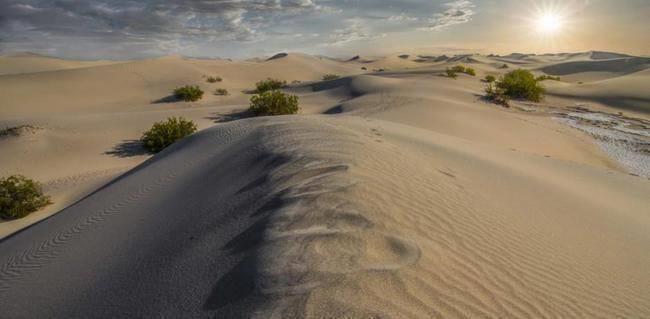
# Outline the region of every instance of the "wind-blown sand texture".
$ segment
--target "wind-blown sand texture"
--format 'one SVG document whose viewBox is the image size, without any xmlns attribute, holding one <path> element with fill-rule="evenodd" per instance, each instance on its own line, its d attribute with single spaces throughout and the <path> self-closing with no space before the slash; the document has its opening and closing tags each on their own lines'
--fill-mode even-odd
<svg viewBox="0 0 650 319">
<path fill-rule="evenodd" d="M 0 76 L 2 101 L 0 125 L 30 124 L 40 128 L 32 133 L 0 139 L 2 175 L 19 172 L 45 182 L 58 205 L 34 214 L 34 220 L 57 214 L 0 240 L 0 318 L 70 317 L 367 318 L 564 318 L 568 317 L 637 318 L 650 317 L 650 179 L 630 175 L 624 165 L 607 155 L 593 138 L 563 121 L 577 118 L 576 102 L 606 113 L 617 105 L 606 97 L 636 93 L 635 132 L 650 132 L 646 114 L 650 100 L 641 92 L 622 93 L 611 82 L 636 77 L 648 84 L 647 68 L 633 72 L 611 70 L 592 79 L 582 71 L 559 83 L 544 82 L 552 93 L 570 89 L 573 95 L 556 93 L 541 104 L 515 102 L 510 110 L 481 101 L 482 83 L 478 80 L 486 74 L 501 74 L 503 59 L 537 71 L 572 61 L 600 61 L 630 57 L 592 53 L 527 57 L 470 57 L 478 77 L 461 76 L 455 81 L 438 75 L 457 61 L 413 62 L 418 56 L 387 58 L 390 70 L 373 73 L 371 68 L 381 68 L 382 59 L 349 62 L 292 54 L 267 61 L 196 60 L 173 57 L 74 69 Z M 300 96 L 303 115 L 242 119 L 253 83 L 268 76 L 304 81 L 285 89 Z M 151 123 L 173 115 L 191 118 L 204 129 L 150 158 L 135 141 Z M 207 89 L 226 87 L 232 94 L 226 98 L 211 95 L 196 103 L 154 103 L 175 87 L 195 83 Z M 578 82 L 610 88 L 608 96 L 591 99 L 582 97 Z M 18 220 L 0 223 L 1 234 L 8 235 L 30 223 Z M 220 75 L 224 83 L 207 84 L 202 75 Z M 318 82 L 327 72 L 346 76 L 338 80 Z M 47 93 L 26 94 L 40 86 L 49 88 Z M 86 88 L 71 97 L 77 84 Z M 367 75 L 359 68 L 372 62 Z"/>
</svg>

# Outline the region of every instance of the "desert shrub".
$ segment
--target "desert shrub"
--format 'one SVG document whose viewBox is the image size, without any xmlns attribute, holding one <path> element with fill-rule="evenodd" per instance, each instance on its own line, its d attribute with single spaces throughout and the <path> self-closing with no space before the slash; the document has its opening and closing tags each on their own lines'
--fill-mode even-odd
<svg viewBox="0 0 650 319">
<path fill-rule="evenodd" d="M 506 69 L 510 67 L 506 64 L 504 64 L 499 68 L 504 69 Z"/>
<path fill-rule="evenodd" d="M 203 96 L 204 92 L 197 86 L 188 86 L 190 85 L 181 87 L 175 89 L 173 93 L 176 98 L 188 102 L 194 102 L 200 100 Z"/>
<path fill-rule="evenodd" d="M 450 69 L 457 73 L 465 73 L 465 69 L 466 70 L 464 66 L 462 65 L 457 65 L 453 67 Z"/>
<path fill-rule="evenodd" d="M 268 91 L 277 90 L 285 86 L 286 86 L 286 81 L 277 80 L 277 79 L 268 78 L 268 79 L 260 81 L 256 83 L 256 93 L 263 93 Z"/>
<path fill-rule="evenodd" d="M 299 110 L 298 97 L 294 95 L 289 95 L 277 90 L 269 91 L 258 94 L 251 97 L 249 110 L 258 116 L 277 115 L 281 115 L 296 114 Z"/>
<path fill-rule="evenodd" d="M 537 81 L 539 82 L 547 80 L 561 81 L 560 77 L 554 76 L 545 75 L 541 75 L 536 78 Z"/>
<path fill-rule="evenodd" d="M 165 121 L 157 122 L 147 131 L 142 135 L 141 140 L 145 148 L 152 153 L 156 153 L 161 151 L 165 148 L 177 141 L 195 132 L 198 129 L 194 123 L 183 118 L 170 117 Z"/>
<path fill-rule="evenodd" d="M 522 69 L 518 69 L 507 73 L 497 82 L 496 87 L 501 90 L 503 90 L 503 94 L 511 98 L 518 98 L 538 102 L 543 100 L 544 88 L 540 86 L 534 75 L 530 71 Z"/>
<path fill-rule="evenodd" d="M 214 91 L 215 96 L 216 95 L 225 96 L 229 95 L 229 93 L 227 89 L 219 88 Z"/>
<path fill-rule="evenodd" d="M 457 77 L 457 73 L 453 69 L 447 68 L 446 71 L 446 76 L 450 78 L 456 79 Z"/>
<path fill-rule="evenodd" d="M 486 75 L 484 79 L 485 82 L 490 83 L 495 82 L 496 80 L 496 78 L 492 75 Z"/>
<path fill-rule="evenodd" d="M 17 126 L 11 127 L 7 127 L 3 129 L 0 129 L 0 137 L 13 136 L 19 136 L 27 132 L 33 133 L 39 129 L 41 128 L 30 125 L 19 125 Z"/>
<path fill-rule="evenodd" d="M 213 83 L 220 82 L 223 80 L 221 77 L 217 76 L 209 76 L 206 81 L 209 83 Z"/>
<path fill-rule="evenodd" d="M 473 68 L 462 66 L 464 65 L 457 65 L 451 68 L 447 68 L 446 73 L 448 77 L 456 79 L 455 78 L 457 77 L 457 73 L 463 73 L 467 74 L 471 76 L 475 76 L 476 74 L 475 70 Z"/>
<path fill-rule="evenodd" d="M 493 102 L 493 103 L 501 105 L 505 107 L 510 107 L 509 103 L 509 99 L 507 95 L 505 95 L 504 90 L 498 87 L 499 86 L 494 86 L 493 83 L 489 82 L 485 90 L 486 94 L 485 98 L 489 101 Z"/>
<path fill-rule="evenodd" d="M 0 218 L 5 219 L 12 219 L 21 218 L 51 203 L 50 198 L 43 194 L 40 183 L 36 182 L 21 175 L 14 175 L 0 179 Z"/>
<path fill-rule="evenodd" d="M 335 74 L 327 74 L 322 77 L 323 82 L 324 81 L 328 81 L 335 80 L 340 78 L 340 76 Z"/>
</svg>

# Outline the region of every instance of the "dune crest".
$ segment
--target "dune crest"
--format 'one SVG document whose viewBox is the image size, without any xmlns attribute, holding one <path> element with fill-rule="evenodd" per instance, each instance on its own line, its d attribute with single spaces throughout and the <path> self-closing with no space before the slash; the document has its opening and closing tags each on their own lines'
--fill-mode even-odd
<svg viewBox="0 0 650 319">
<path fill-rule="evenodd" d="M 641 194 L 650 190 L 645 182 L 573 164 L 492 150 L 480 145 L 387 122 L 350 117 L 301 116 L 239 121 L 201 132 L 171 148 L 74 206 L 34 227 L 13 236 L 0 247 L 0 293 L 5 314 L 45 315 L 52 311 L 69 316 L 135 314 L 161 313 L 189 316 L 207 314 L 266 318 L 344 316 L 432 317 L 631 316 L 650 313 L 644 269 L 649 268 L 646 248 L 649 219 L 638 210 L 649 203 Z M 66 273 L 76 273 L 75 277 L 33 291 L 34 284 L 64 277 Z M 582 200 L 612 187 L 618 185 L 608 200 Z M 131 291 L 156 297 L 136 302 L 118 291 Z M 639 226 L 623 231 L 612 222 L 615 216 Z M 27 307 L 31 299 L 50 300 L 47 307 Z M 78 282 L 92 281 L 94 287 L 70 289 Z M 586 179 L 565 179 L 561 173 L 570 171 Z M 636 260 L 635 268 L 617 271 L 631 260 Z M 610 245 L 607 257 L 598 253 L 603 244 Z M 59 308 L 61 298 L 77 300 Z M 71 293 L 51 299 L 60 289 Z M 118 254 L 135 258 L 111 259 Z M 530 175 L 529 165 L 539 169 Z M 492 183 L 497 178 L 508 183 Z M 180 286 L 193 286 L 191 292 Z M 569 226 L 573 232 L 560 231 Z"/>
</svg>

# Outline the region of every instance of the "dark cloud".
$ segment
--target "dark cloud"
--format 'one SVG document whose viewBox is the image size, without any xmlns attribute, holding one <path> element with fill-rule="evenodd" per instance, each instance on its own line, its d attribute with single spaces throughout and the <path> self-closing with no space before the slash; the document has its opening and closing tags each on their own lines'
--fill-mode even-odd
<svg viewBox="0 0 650 319">
<path fill-rule="evenodd" d="M 387 33 L 420 29 L 438 30 L 447 26 L 469 21 L 474 13 L 472 2 L 465 0 L 460 1 L 366 0 L 346 1 L 284 0 L 111 0 L 0 0 L 0 31 L 3 35 L 2 51 L 34 50 L 52 54 L 93 58 L 97 57 L 120 58 L 175 53 L 195 55 L 240 54 L 253 44 L 271 50 L 316 44 L 321 45 L 339 45 L 354 41 L 362 41 L 375 39 Z M 285 36 L 297 32 L 296 36 Z"/>
</svg>

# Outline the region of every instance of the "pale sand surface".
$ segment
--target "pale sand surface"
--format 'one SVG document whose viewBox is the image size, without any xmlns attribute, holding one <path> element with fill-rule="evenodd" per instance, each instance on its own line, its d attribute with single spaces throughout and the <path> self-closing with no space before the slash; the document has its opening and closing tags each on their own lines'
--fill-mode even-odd
<svg viewBox="0 0 650 319">
<path fill-rule="evenodd" d="M 611 114 L 607 121 L 625 120 L 618 112 L 635 119 L 632 133 L 643 146 L 649 107 L 647 62 L 630 67 L 630 57 L 598 52 L 579 54 L 495 57 L 477 56 L 457 58 L 477 70 L 477 78 L 461 75 L 456 81 L 437 75 L 458 61 L 420 62 L 395 56 L 343 61 L 297 54 L 269 61 L 200 60 L 174 57 L 88 66 L 65 60 L 65 68 L 45 61 L 20 65 L 0 63 L 0 127 L 27 124 L 40 128 L 17 137 L 0 137 L 0 176 L 20 173 L 41 181 L 56 203 L 22 220 L 0 222 L 0 260 L 0 315 L 11 318 L 58 317 L 378 318 L 650 317 L 650 176 L 632 176 L 624 159 L 612 156 L 584 125 L 607 129 L 621 125 L 601 125 L 600 117 Z M 509 71 L 498 68 L 506 61 L 511 68 L 526 67 L 538 73 L 568 72 L 562 82 L 546 81 L 550 96 L 541 104 L 515 102 L 510 110 L 483 102 L 481 76 Z M 303 115 L 241 120 L 255 82 L 268 77 L 302 81 L 285 89 L 300 96 Z M 195 121 L 202 130 L 150 159 L 136 141 L 153 122 L 182 115 Z M 195 83 L 207 90 L 204 100 L 194 103 L 153 103 L 168 96 L 174 87 Z M 335 81 L 318 82 L 326 72 L 348 76 Z M 211 96 L 210 91 L 222 87 L 232 92 L 228 97 Z M 203 75 L 220 75 L 225 81 L 209 85 Z M 582 113 L 575 105 L 609 113 Z M 650 161 L 641 151 L 637 161 Z"/>
</svg>

